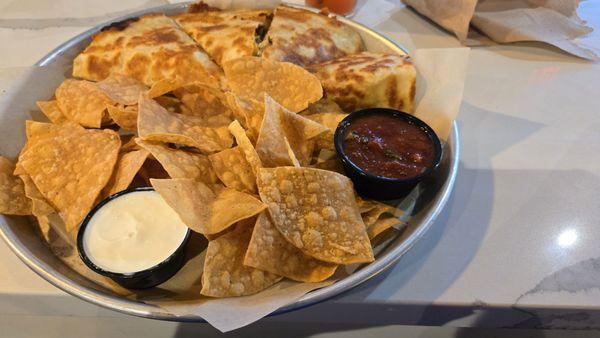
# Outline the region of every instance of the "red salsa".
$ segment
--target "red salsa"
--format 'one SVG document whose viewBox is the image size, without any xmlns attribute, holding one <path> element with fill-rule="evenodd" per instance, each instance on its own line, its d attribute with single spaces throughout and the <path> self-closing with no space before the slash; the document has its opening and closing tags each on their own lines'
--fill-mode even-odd
<svg viewBox="0 0 600 338">
<path fill-rule="evenodd" d="M 343 142 L 343 149 L 349 160 L 366 172 L 378 176 L 392 178 L 408 178 L 416 176 L 422 173 L 433 164 L 436 155 L 434 145 L 431 139 L 420 127 L 400 118 L 385 114 L 371 114 L 358 117 L 347 127 Z"/>
</svg>

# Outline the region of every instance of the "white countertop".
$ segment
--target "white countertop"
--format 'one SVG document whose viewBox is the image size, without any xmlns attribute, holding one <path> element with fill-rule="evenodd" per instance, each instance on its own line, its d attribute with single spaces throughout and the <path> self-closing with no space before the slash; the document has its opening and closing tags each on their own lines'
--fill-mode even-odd
<svg viewBox="0 0 600 338">
<path fill-rule="evenodd" d="M 268 321 L 307 321 L 316 319 L 331 322 L 406 324 L 491 327 L 535 327 L 600 328 L 600 197 L 600 105 L 600 65 L 580 60 L 543 44 L 523 44 L 474 48 L 471 53 L 463 104 L 458 119 L 461 136 L 462 158 L 454 193 L 446 208 L 426 236 L 394 267 L 380 276 L 335 299 L 304 310 L 274 318 Z M 95 25 L 130 11 L 164 3 L 159 0 L 80 1 L 72 0 L 37 1 L 31 0 L 0 1 L 0 67 L 29 66 L 62 42 Z M 27 315 L 117 317 L 121 315 L 80 301 L 55 288 L 30 271 L 0 241 L 0 315 Z M 459 46 L 457 40 L 406 8 L 401 7 L 387 20 L 373 27 L 411 50 L 418 48 Z M 600 2 L 582 2 L 581 15 L 599 30 L 587 42 L 600 44 Z M 0 94 L 19 70 L 0 69 Z"/>
</svg>

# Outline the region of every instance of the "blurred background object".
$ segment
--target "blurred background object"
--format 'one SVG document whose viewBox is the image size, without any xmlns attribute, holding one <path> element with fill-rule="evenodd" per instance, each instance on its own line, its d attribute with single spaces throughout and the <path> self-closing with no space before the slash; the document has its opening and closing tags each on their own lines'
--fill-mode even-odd
<svg viewBox="0 0 600 338">
<path fill-rule="evenodd" d="M 344 15 L 350 14 L 354 9 L 356 5 L 356 0 L 306 0 L 306 4 L 309 6 L 321 9 L 326 7 L 330 11 L 337 14 Z"/>
</svg>

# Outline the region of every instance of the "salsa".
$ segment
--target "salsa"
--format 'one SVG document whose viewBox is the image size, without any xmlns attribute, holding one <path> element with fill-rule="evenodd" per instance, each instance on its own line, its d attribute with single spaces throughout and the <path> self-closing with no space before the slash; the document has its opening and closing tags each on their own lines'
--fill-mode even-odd
<svg viewBox="0 0 600 338">
<path fill-rule="evenodd" d="M 349 160 L 366 172 L 378 176 L 392 178 L 408 178 L 416 176 L 422 173 L 433 164 L 435 157 L 435 149 L 432 140 L 420 127 L 408 121 L 386 114 L 370 114 L 357 117 L 346 129 L 343 141 L 343 149 Z"/>
</svg>

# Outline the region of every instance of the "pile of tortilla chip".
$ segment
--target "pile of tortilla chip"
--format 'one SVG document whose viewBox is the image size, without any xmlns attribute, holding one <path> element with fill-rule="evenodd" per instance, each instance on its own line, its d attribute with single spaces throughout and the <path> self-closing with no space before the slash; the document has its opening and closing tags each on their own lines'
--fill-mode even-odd
<svg viewBox="0 0 600 338">
<path fill-rule="evenodd" d="M 227 28 L 226 35 L 248 34 L 242 46 L 213 60 L 222 68 L 223 78 L 212 84 L 204 78 L 198 80 L 167 77 L 148 83 L 159 75 L 137 76 L 123 70 L 124 65 L 106 70 L 104 79 L 66 78 L 55 91 L 55 99 L 38 102 L 39 109 L 49 118 L 47 122 L 27 121 L 25 128 L 27 140 L 17 160 L 0 157 L 0 213 L 12 215 L 33 215 L 42 224 L 48 224 L 48 217 L 60 217 L 69 236 L 75 237 L 81 222 L 91 209 L 106 197 L 132 187 L 152 186 L 176 212 L 190 229 L 209 240 L 202 277 L 202 295 L 216 297 L 242 296 L 259 292 L 284 278 L 302 282 L 319 282 L 331 277 L 340 265 L 372 262 L 374 258 L 371 239 L 401 223 L 391 206 L 357 197 L 352 184 L 340 168 L 333 145 L 333 131 L 346 114 L 324 90 L 323 80 L 297 64 L 259 56 L 252 46 L 256 28 L 267 20 L 273 20 L 273 13 L 251 12 L 252 22 L 240 19 L 238 31 L 235 20 Z M 219 23 L 219 12 L 209 14 L 188 13 L 176 21 L 198 41 L 197 51 L 211 55 L 209 22 L 198 24 L 206 16 Z M 316 16 L 317 20 L 308 20 L 288 34 L 268 31 L 274 37 L 303 34 L 306 25 L 334 20 L 321 14 L 303 11 L 301 18 Z M 293 17 L 289 8 L 275 10 L 274 30 Z M 132 41 L 137 39 L 134 20 L 118 33 Z M 284 55 L 285 49 L 273 52 L 281 43 L 268 47 L 272 55 Z M 340 46 L 329 58 L 348 56 Z M 384 78 L 385 66 L 380 66 L 378 78 Z M 344 26 L 330 43 L 350 28 Z M 245 17 L 237 11 L 233 18 Z M 176 23 L 169 21 L 170 32 Z M 156 71 L 142 67 L 138 71 Z M 101 33 L 104 40 L 110 31 Z"/>
</svg>

